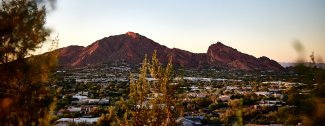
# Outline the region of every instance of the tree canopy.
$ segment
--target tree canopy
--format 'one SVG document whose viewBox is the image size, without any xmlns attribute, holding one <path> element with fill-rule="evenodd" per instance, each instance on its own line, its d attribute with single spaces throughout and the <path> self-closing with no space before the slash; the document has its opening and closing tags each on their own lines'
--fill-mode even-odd
<svg viewBox="0 0 325 126">
<path fill-rule="evenodd" d="M 52 108 L 54 108 L 54 104 L 52 104 L 55 100 L 51 94 L 49 84 L 53 83 L 53 79 L 51 73 L 56 64 L 56 53 L 54 52 L 39 56 L 32 56 L 32 51 L 42 46 L 42 43 L 46 42 L 47 38 L 50 34 L 50 30 L 44 26 L 46 22 L 46 13 L 48 12 L 47 8 L 55 1 L 52 0 L 2 0 L 0 4 L 0 83 L 0 122 L 4 125 L 48 125 L 50 118 L 49 113 Z"/>
</svg>

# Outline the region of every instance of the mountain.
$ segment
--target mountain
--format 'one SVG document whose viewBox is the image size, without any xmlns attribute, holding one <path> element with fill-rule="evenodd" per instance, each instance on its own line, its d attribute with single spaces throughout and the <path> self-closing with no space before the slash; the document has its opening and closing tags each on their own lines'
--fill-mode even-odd
<svg viewBox="0 0 325 126">
<path fill-rule="evenodd" d="M 222 42 L 217 42 L 216 44 L 212 44 L 208 49 L 208 50 L 207 54 L 209 58 L 208 61 L 210 62 L 208 63 L 212 65 L 216 63 L 220 63 L 225 65 L 229 68 L 239 69 L 244 70 L 264 70 L 262 69 L 269 70 L 283 70 L 283 67 L 275 61 L 268 58 L 264 56 L 259 58 L 246 54 L 242 53 L 235 49 L 227 46 L 221 43 Z"/>
<path fill-rule="evenodd" d="M 97 64 L 109 62 L 124 62 L 132 64 L 138 64 L 142 62 L 147 53 L 149 58 L 153 54 L 154 50 L 157 50 L 157 57 L 161 63 L 165 64 L 169 61 L 169 57 L 173 57 L 173 64 L 176 66 L 182 66 L 186 68 L 204 68 L 202 67 L 217 68 L 229 69 L 238 70 L 272 70 L 279 71 L 283 70 L 283 67 L 275 61 L 265 57 L 256 58 L 256 57 L 243 53 L 231 47 L 225 45 L 220 42 L 211 45 L 208 49 L 207 53 L 194 53 L 187 51 L 175 48 L 171 49 L 137 33 L 132 32 L 128 32 L 124 34 L 106 37 L 97 41 L 86 47 L 78 46 L 70 46 L 63 48 L 59 49 L 59 64 L 63 66 L 70 67 L 75 67 L 82 66 L 90 64 Z"/>
</svg>

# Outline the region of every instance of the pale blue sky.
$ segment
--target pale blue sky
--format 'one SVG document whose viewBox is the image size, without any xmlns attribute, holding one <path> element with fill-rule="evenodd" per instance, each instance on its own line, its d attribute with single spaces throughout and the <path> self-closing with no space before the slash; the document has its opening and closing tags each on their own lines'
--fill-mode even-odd
<svg viewBox="0 0 325 126">
<path fill-rule="evenodd" d="M 133 31 L 152 39 L 161 44 L 171 48 L 175 47 L 197 53 L 205 53 L 210 45 L 219 41 L 243 52 L 257 57 L 266 56 L 280 62 L 288 62 L 295 61 L 299 55 L 293 48 L 293 41 L 298 40 L 306 47 L 306 58 L 313 50 L 317 57 L 325 58 L 325 0 L 158 0 L 58 0 L 56 10 L 48 15 L 47 25 L 54 31 L 53 34 L 59 34 L 59 44 L 61 48 L 70 45 L 79 45 L 86 46 L 101 38 L 113 35 L 123 34 L 129 31 Z"/>
</svg>

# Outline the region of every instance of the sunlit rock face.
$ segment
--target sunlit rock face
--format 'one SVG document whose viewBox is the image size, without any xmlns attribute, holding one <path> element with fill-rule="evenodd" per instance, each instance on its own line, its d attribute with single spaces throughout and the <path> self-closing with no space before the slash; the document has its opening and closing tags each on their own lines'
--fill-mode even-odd
<svg viewBox="0 0 325 126">
<path fill-rule="evenodd" d="M 230 68 L 236 69 L 249 70 L 274 70 L 279 71 L 283 70 L 283 67 L 275 61 L 268 58 L 264 56 L 260 58 L 257 58 L 251 55 L 246 54 L 239 51 L 231 47 L 225 45 L 220 42 L 215 43 L 217 44 L 212 44 L 209 48 L 207 53 L 209 60 L 208 62 L 211 64 L 218 62 L 224 64 Z"/>
<path fill-rule="evenodd" d="M 70 67 L 75 67 L 87 65 L 92 64 L 97 64 L 109 62 L 124 62 L 132 64 L 138 64 L 142 62 L 146 54 L 147 54 L 149 58 L 153 54 L 154 50 L 157 50 L 157 56 L 160 62 L 164 64 L 168 63 L 170 56 L 173 60 L 173 65 L 177 67 L 196 68 L 201 68 L 205 67 L 211 68 L 218 67 L 227 69 L 242 70 L 283 70 L 283 67 L 277 63 L 277 62 L 266 57 L 257 58 L 253 56 L 239 52 L 239 51 L 231 47 L 227 46 L 220 42 L 211 45 L 208 49 L 207 53 L 193 53 L 188 51 L 175 48 L 171 49 L 135 32 L 128 32 L 124 34 L 106 37 L 96 41 L 90 45 L 86 47 L 78 46 L 70 46 L 63 48 L 59 49 L 59 64 L 63 66 Z"/>
</svg>

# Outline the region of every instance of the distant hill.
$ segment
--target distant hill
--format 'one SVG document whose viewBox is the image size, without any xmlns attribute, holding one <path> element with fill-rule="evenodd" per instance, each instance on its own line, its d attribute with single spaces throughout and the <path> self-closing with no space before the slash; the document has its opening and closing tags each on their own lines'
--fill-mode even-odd
<svg viewBox="0 0 325 126">
<path fill-rule="evenodd" d="M 287 67 L 296 66 L 300 63 L 285 63 L 281 62 L 280 64 L 284 67 Z M 325 63 L 317 63 L 316 66 L 320 68 L 325 69 Z M 313 64 L 309 63 L 304 63 L 305 66 L 313 66 Z"/>
<path fill-rule="evenodd" d="M 171 49 L 137 33 L 132 32 L 128 32 L 124 34 L 106 37 L 99 40 L 86 47 L 78 46 L 70 46 L 63 48 L 59 49 L 59 64 L 63 66 L 70 67 L 76 67 L 80 66 L 110 62 L 124 62 L 132 64 L 138 64 L 142 62 L 147 53 L 149 58 L 153 54 L 154 50 L 157 50 L 157 56 L 160 62 L 164 64 L 168 62 L 169 57 L 172 56 L 173 60 L 173 64 L 176 66 L 182 66 L 186 68 L 218 68 L 234 70 L 245 70 L 249 71 L 256 70 L 268 70 L 281 71 L 285 69 L 277 62 L 266 57 L 262 57 L 258 58 L 241 52 L 231 47 L 227 46 L 220 42 L 211 45 L 208 49 L 207 53 L 194 53 L 187 51 L 175 48 Z"/>
</svg>

